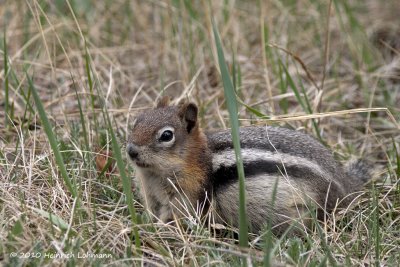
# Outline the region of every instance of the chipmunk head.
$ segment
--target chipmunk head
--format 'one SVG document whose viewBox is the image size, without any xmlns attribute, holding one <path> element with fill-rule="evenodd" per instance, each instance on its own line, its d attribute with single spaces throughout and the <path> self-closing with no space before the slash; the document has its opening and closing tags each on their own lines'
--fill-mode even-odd
<svg viewBox="0 0 400 267">
<path fill-rule="evenodd" d="M 164 172 L 170 170 L 180 170 L 179 166 L 183 166 L 186 156 L 192 151 L 188 151 L 188 144 L 195 141 L 201 133 L 198 126 L 197 117 L 198 109 L 196 105 L 192 103 L 183 103 L 176 106 L 169 106 L 169 97 L 163 97 L 154 109 L 144 111 L 136 117 L 128 139 L 127 152 L 130 158 L 137 167 L 155 171 L 159 173 L 160 171 Z"/>
</svg>

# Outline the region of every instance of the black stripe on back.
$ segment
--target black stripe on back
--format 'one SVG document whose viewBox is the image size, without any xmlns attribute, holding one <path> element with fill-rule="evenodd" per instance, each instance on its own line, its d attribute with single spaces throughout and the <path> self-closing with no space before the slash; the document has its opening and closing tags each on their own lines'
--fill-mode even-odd
<svg viewBox="0 0 400 267">
<path fill-rule="evenodd" d="M 304 179 L 313 177 L 313 180 L 318 179 L 318 175 L 310 168 L 306 166 L 292 165 L 285 164 L 285 167 L 283 167 L 282 163 L 274 161 L 260 159 L 260 160 L 248 162 L 243 162 L 244 168 L 245 177 L 250 179 L 255 176 L 262 174 L 266 174 L 287 175 L 291 177 L 295 177 L 300 179 Z M 213 180 L 214 190 L 221 187 L 237 182 L 238 180 L 237 166 L 234 164 L 227 166 L 221 165 L 217 170 L 213 172 L 212 178 Z M 320 180 L 324 178 L 319 177 Z"/>
</svg>

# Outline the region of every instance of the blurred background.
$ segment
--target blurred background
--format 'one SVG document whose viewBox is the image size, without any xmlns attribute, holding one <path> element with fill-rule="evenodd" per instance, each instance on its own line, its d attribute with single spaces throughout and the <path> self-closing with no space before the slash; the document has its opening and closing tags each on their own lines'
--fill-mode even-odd
<svg viewBox="0 0 400 267">
<path fill-rule="evenodd" d="M 119 117 L 151 105 L 160 94 L 168 94 L 176 99 L 189 98 L 196 101 L 202 108 L 203 123 L 210 128 L 224 127 L 225 109 L 216 112 L 223 104 L 223 95 L 210 20 L 215 20 L 221 35 L 228 63 L 231 69 L 239 97 L 246 104 L 269 116 L 335 111 L 359 108 L 386 107 L 399 120 L 399 71 L 400 25 L 399 20 L 400 6 L 397 1 L 262 1 L 185 1 L 89 1 L 4 1 L 0 7 L 3 41 L 7 48 L 5 56 L 8 61 L 8 105 L 16 116 L 22 116 L 25 107 L 23 93 L 28 91 L 24 86 L 26 73 L 31 76 L 47 108 L 55 118 L 78 118 L 75 88 L 85 106 L 91 101 L 93 112 L 102 105 L 99 99 L 107 97 L 111 114 Z M 370 116 L 387 118 L 385 111 L 351 115 L 352 126 L 343 121 L 334 123 L 339 127 L 358 126 L 362 128 L 371 123 Z M 242 107 L 240 117 L 250 119 L 253 114 Z M 1 77 L 4 85 L 4 66 Z M 2 99 L 6 95 L 2 89 Z"/>
</svg>

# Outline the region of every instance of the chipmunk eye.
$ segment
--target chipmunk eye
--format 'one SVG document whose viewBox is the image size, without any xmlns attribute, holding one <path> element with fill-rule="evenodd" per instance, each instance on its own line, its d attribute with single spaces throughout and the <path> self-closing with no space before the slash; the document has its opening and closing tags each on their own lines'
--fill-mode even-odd
<svg viewBox="0 0 400 267">
<path fill-rule="evenodd" d="M 170 130 L 165 130 L 161 135 L 159 138 L 159 141 L 164 142 L 168 142 L 172 140 L 173 138 L 173 132 Z"/>
</svg>

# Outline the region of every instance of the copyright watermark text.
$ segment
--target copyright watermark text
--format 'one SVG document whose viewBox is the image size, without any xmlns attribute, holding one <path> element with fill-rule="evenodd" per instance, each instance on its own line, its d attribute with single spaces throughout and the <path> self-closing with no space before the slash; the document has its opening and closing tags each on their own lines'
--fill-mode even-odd
<svg viewBox="0 0 400 267">
<path fill-rule="evenodd" d="M 26 253 L 18 252 L 12 252 L 9 254 L 11 259 L 12 258 L 31 259 L 37 259 L 41 258 L 50 259 L 68 259 L 72 258 L 83 259 L 107 259 L 112 258 L 112 254 L 102 253 L 80 253 L 80 252 L 76 254 L 72 253 L 66 253 L 36 252 L 30 252 Z"/>
</svg>

